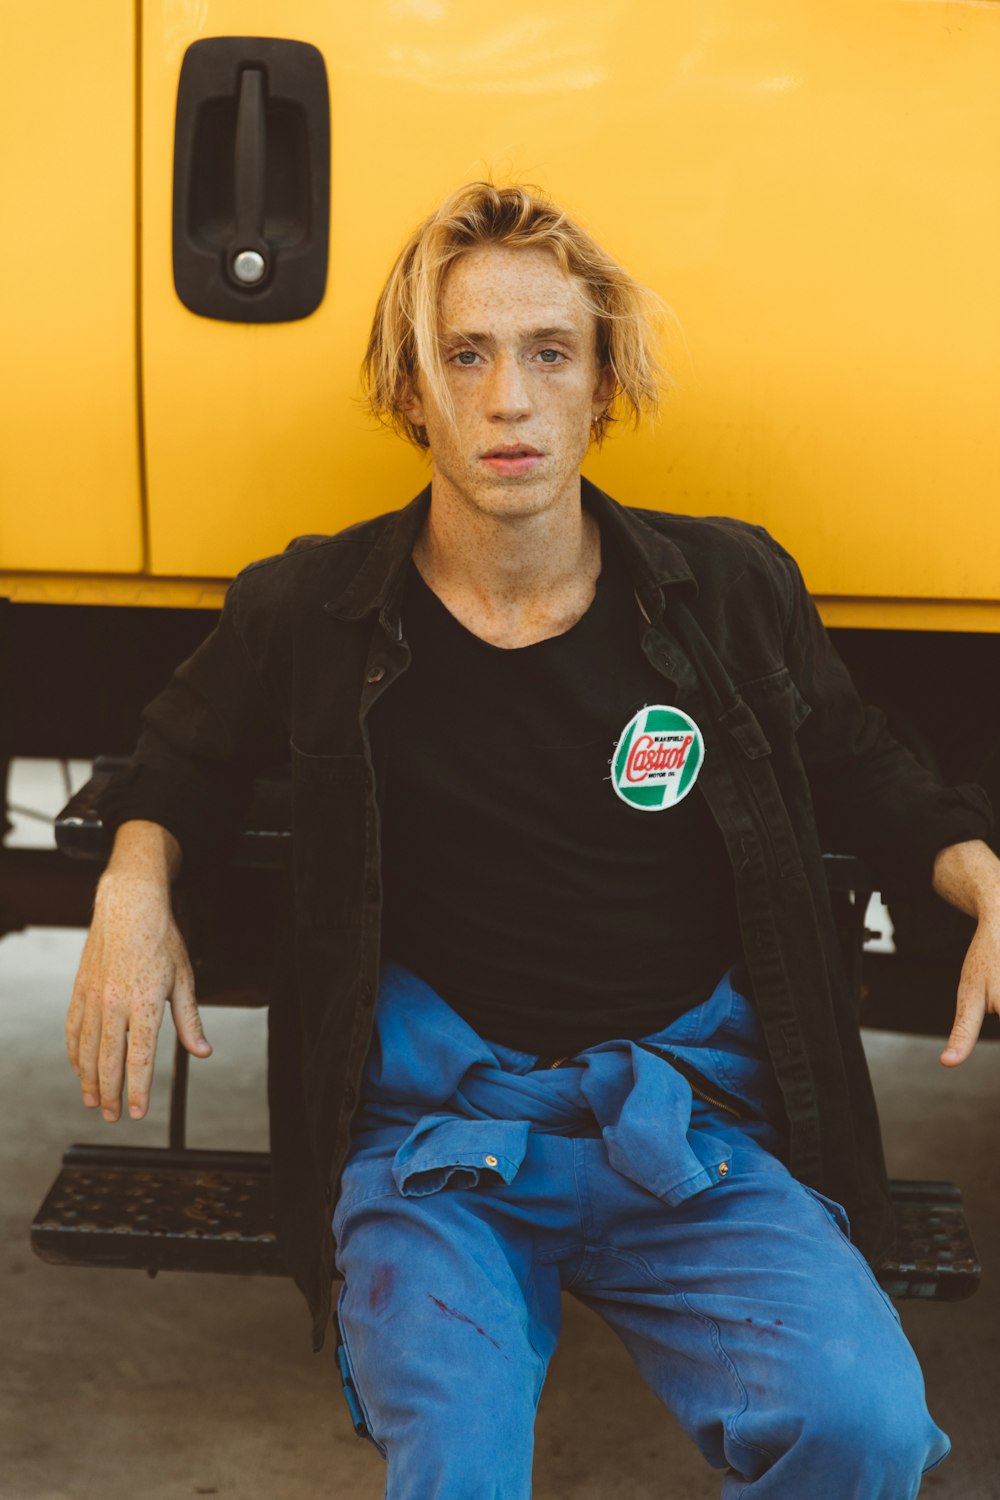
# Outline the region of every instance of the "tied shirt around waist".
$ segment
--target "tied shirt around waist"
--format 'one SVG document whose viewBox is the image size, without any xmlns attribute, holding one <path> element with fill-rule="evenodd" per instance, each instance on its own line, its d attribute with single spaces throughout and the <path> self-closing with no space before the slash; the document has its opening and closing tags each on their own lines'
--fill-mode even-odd
<svg viewBox="0 0 1000 1500">
<path fill-rule="evenodd" d="M 602 1136 L 612 1168 L 671 1205 L 724 1180 L 730 1171 L 732 1147 L 705 1128 L 691 1128 L 696 1101 L 687 1072 L 705 1081 L 707 1092 L 725 1097 L 749 1119 L 780 1124 L 781 1104 L 751 1003 L 733 988 L 728 973 L 706 1001 L 642 1042 L 611 1040 L 583 1050 L 566 1067 L 537 1069 L 534 1057 L 485 1041 L 423 981 L 397 964 L 388 964 L 383 972 L 373 1042 L 365 1075 L 362 1106 L 354 1126 L 354 1154 L 395 1149 L 391 1176 L 405 1197 L 512 1181 L 524 1158 L 530 1132 Z"/>
</svg>

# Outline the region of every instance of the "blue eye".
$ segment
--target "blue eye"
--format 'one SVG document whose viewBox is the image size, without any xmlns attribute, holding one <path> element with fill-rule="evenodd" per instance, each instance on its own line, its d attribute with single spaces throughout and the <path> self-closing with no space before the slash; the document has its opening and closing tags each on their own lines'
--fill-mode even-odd
<svg viewBox="0 0 1000 1500">
<path fill-rule="evenodd" d="M 453 358 L 453 361 L 467 367 L 471 365 L 481 357 L 475 350 L 467 349 L 459 351 Z"/>
<path fill-rule="evenodd" d="M 560 351 L 553 349 L 544 349 L 539 351 L 538 358 L 541 362 L 551 365 L 561 361 L 566 358 Z"/>
</svg>

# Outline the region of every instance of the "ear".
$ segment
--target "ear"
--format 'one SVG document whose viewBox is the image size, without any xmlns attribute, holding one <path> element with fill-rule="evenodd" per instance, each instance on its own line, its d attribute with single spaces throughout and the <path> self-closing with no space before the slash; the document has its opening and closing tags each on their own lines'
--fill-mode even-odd
<svg viewBox="0 0 1000 1500">
<path fill-rule="evenodd" d="M 603 416 L 614 394 L 615 388 L 615 381 L 612 371 L 608 366 L 603 366 L 600 372 L 593 398 L 593 417 L 595 421 Z"/>
<path fill-rule="evenodd" d="M 414 377 L 412 380 L 408 381 L 403 393 L 400 408 L 405 417 L 416 427 L 426 427 L 424 408 L 418 387 L 418 377 Z"/>
</svg>

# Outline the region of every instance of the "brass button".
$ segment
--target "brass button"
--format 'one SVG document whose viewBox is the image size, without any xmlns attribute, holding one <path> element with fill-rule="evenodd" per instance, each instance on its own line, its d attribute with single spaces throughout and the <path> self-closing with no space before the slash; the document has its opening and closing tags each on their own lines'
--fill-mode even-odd
<svg viewBox="0 0 1000 1500">
<path fill-rule="evenodd" d="M 728 1175 L 729 1169 L 728 1163 L 724 1162 L 718 1165 L 718 1174 L 720 1177 L 724 1177 Z"/>
<path fill-rule="evenodd" d="M 379 682 L 385 677 L 385 668 L 382 666 L 375 666 L 368 671 L 366 680 L 370 684 L 374 684 Z"/>
<path fill-rule="evenodd" d="M 490 1154 L 485 1156 L 484 1161 L 487 1166 L 493 1168 L 497 1167 L 498 1163 L 498 1158 L 494 1155 Z"/>
</svg>

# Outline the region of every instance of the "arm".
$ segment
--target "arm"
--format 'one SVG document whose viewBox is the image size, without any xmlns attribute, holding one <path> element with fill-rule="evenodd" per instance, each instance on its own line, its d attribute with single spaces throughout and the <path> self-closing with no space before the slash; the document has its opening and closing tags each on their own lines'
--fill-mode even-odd
<svg viewBox="0 0 1000 1500">
<path fill-rule="evenodd" d="M 892 897 L 923 896 L 932 885 L 935 858 L 945 847 L 988 838 L 992 824 L 989 800 L 979 786 L 946 786 L 892 736 L 880 711 L 863 703 L 822 622 L 793 559 L 772 541 L 779 566 L 778 587 L 782 605 L 786 661 L 796 685 L 810 710 L 798 733 L 799 750 L 809 781 L 822 847 L 858 855 L 873 872 L 881 889 Z"/>
<path fill-rule="evenodd" d="M 948 1042 L 939 1060 L 946 1066 L 957 1066 L 969 1056 L 974 1048 L 987 1012 L 1000 1013 L 1000 861 L 984 842 L 976 840 L 958 843 L 942 849 L 934 860 L 933 885 L 936 892 L 951 904 L 977 920 L 977 927 L 964 962 L 959 986 L 956 1016 Z"/>
<path fill-rule="evenodd" d="M 971 1055 L 988 1010 L 1000 1013 L 1000 863 L 984 841 L 991 828 L 989 800 L 978 786 L 946 787 L 892 737 L 880 712 L 863 705 L 825 630 L 793 560 L 778 547 L 784 568 L 785 640 L 790 670 L 811 711 L 800 732 L 800 746 L 812 789 L 818 824 L 825 846 L 860 854 L 891 893 L 923 894 L 929 885 L 952 905 L 977 919 L 977 928 L 962 967 L 954 1026 L 940 1061 L 953 1067 Z"/>
<path fill-rule="evenodd" d="M 115 779 L 100 803 L 105 826 L 116 831 L 112 857 L 98 887 L 92 924 L 73 991 L 66 1024 L 67 1050 L 88 1108 L 100 1103 L 106 1120 L 118 1120 L 126 1065 L 130 1114 L 141 1119 L 147 1111 L 158 1034 L 168 1000 L 181 1044 L 194 1056 L 208 1057 L 212 1050 L 202 1032 L 188 954 L 173 917 L 169 890 L 182 864 L 220 858 L 237 830 L 257 770 L 283 757 L 288 747 L 280 705 L 271 702 L 241 628 L 238 579 L 214 631 L 143 713 L 143 731 L 130 767 Z"/>
<path fill-rule="evenodd" d="M 191 1055 L 208 1057 L 212 1050 L 202 1030 L 186 948 L 173 918 L 169 891 L 181 865 L 181 847 L 171 833 L 153 822 L 130 820 L 118 829 L 112 856 L 98 886 L 93 919 L 73 991 L 66 1023 L 66 1043 L 71 1065 L 80 1079 L 84 1105 L 102 1108 L 105 1120 L 116 1121 L 120 1115 L 124 1071 L 127 1064 L 129 1112 L 135 1119 L 147 1113 L 158 1036 L 168 1000 L 179 1039 Z"/>
</svg>

